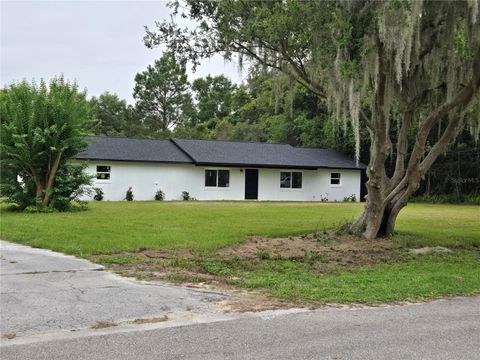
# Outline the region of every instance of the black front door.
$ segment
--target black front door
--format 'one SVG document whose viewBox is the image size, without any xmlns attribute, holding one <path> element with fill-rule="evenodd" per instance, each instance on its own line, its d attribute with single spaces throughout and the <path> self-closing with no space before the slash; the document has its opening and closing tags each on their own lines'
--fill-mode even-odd
<svg viewBox="0 0 480 360">
<path fill-rule="evenodd" d="M 258 199 L 258 169 L 245 169 L 245 199 L 249 199 L 254 200 Z"/>
</svg>

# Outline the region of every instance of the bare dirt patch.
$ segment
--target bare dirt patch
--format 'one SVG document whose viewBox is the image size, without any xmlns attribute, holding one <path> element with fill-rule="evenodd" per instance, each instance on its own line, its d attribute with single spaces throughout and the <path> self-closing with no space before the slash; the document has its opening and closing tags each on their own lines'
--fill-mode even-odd
<svg viewBox="0 0 480 360">
<path fill-rule="evenodd" d="M 170 259 L 175 258 L 192 259 L 195 257 L 194 256 L 189 249 L 185 249 L 181 248 L 182 249 L 170 250 L 147 250 L 141 249 L 140 253 L 139 254 L 152 259 Z"/>
<path fill-rule="evenodd" d="M 230 295 L 227 299 L 213 303 L 210 307 L 214 310 L 229 313 L 258 312 L 270 310 L 275 310 L 288 308 L 301 307 L 302 305 L 286 302 L 276 299 L 267 297 L 263 294 L 256 292 L 251 292 L 243 291 L 239 292 L 230 290 Z"/>
<path fill-rule="evenodd" d="M 449 249 L 444 247 L 438 246 L 434 247 L 426 247 L 414 249 L 410 249 L 410 253 L 417 255 L 429 255 L 437 253 L 446 253 L 453 252 Z"/>
<path fill-rule="evenodd" d="M 325 263 L 340 263 L 348 267 L 370 265 L 382 262 L 390 262 L 397 261 L 401 247 L 388 239 L 365 240 L 351 235 L 336 236 L 333 232 L 324 234 L 314 234 L 303 236 L 270 239 L 259 237 L 252 237 L 245 243 L 220 249 L 216 252 L 221 257 L 226 258 L 235 256 L 242 260 L 246 259 L 267 258 L 271 258 L 314 260 Z"/>
<path fill-rule="evenodd" d="M 339 270 L 384 263 L 393 263 L 411 258 L 415 255 L 389 239 L 364 240 L 352 235 L 343 235 L 339 236 L 332 232 L 325 232 L 301 236 L 277 238 L 251 237 L 244 243 L 219 249 L 210 253 L 197 254 L 187 249 L 169 249 L 153 250 L 141 249 L 137 252 L 125 252 L 117 254 L 96 256 L 92 257 L 93 261 L 104 263 L 112 270 L 120 273 L 125 276 L 134 277 L 144 280 L 157 280 L 177 283 L 198 285 L 224 283 L 228 280 L 232 280 L 232 276 L 226 273 L 212 271 L 205 265 L 211 262 L 229 262 L 234 261 L 242 265 L 257 264 L 263 261 L 290 260 L 307 263 L 313 265 L 310 271 L 321 274 Z M 108 261 L 109 257 L 119 257 L 136 260 L 117 263 Z"/>
<path fill-rule="evenodd" d="M 155 250 L 139 249 L 139 252 L 107 255 L 105 265 L 124 276 L 151 281 L 158 281 L 221 292 L 229 294 L 228 298 L 211 305 L 214 310 L 226 312 L 251 312 L 305 306 L 305 303 L 292 303 L 273 298 L 266 292 L 259 290 L 242 290 L 241 285 L 244 278 L 249 272 L 261 271 L 266 268 L 273 268 L 286 262 L 292 261 L 305 264 L 305 270 L 320 276 L 334 272 L 383 263 L 393 263 L 409 259 L 416 256 L 389 239 L 364 240 L 352 235 L 338 235 L 333 232 L 323 232 L 304 236 L 276 238 L 251 237 L 241 244 L 225 247 L 212 252 L 196 253 L 186 249 L 170 249 Z M 116 258 L 118 262 L 108 262 L 109 257 Z M 102 255 L 93 260 L 102 262 Z"/>
</svg>

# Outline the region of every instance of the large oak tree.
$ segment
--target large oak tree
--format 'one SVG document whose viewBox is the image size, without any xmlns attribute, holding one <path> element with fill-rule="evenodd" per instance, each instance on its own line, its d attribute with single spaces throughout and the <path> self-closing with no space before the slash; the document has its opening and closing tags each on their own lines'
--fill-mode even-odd
<svg viewBox="0 0 480 360">
<path fill-rule="evenodd" d="M 252 64 L 265 66 L 286 74 L 322 99 L 336 115 L 337 121 L 350 121 L 359 145 L 361 127 L 368 129 L 371 140 L 370 159 L 367 171 L 368 196 L 363 214 L 351 225 L 352 230 L 360 232 L 368 239 L 393 234 L 396 218 L 438 156 L 444 152 L 465 125 L 478 134 L 480 111 L 478 96 L 480 85 L 480 28 L 478 0 L 460 1 L 293 1 L 232 1 L 186 0 L 180 4 L 176 1 L 171 3 L 174 13 L 195 21 L 198 26 L 194 29 L 178 27 L 174 21 L 157 22 L 155 29 L 147 29 L 145 41 L 150 48 L 164 43 L 179 58 L 196 63 L 219 52 L 229 59 L 236 55 L 241 65 L 246 60 Z M 392 173 L 386 172 L 386 161 L 392 161 L 396 164 Z M 440 135 L 432 141 L 434 129 Z"/>
</svg>

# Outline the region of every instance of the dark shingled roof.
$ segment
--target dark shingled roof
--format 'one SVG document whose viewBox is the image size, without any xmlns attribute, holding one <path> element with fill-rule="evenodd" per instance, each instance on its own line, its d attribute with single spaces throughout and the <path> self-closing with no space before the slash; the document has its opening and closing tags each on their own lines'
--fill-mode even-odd
<svg viewBox="0 0 480 360">
<path fill-rule="evenodd" d="M 189 163 L 200 165 L 285 168 L 302 168 L 306 169 L 325 168 L 364 169 L 365 165 L 361 164 L 357 167 L 354 161 L 346 156 L 330 149 L 306 148 L 299 148 L 284 144 L 226 141 L 194 140 L 177 139 L 167 140 L 155 140 L 109 137 L 101 136 L 92 138 L 87 150 L 78 155 L 76 159 L 150 162 Z"/>
<path fill-rule="evenodd" d="M 181 148 L 199 165 L 219 165 L 263 167 L 298 168 L 334 168 L 357 169 L 364 169 L 365 165 L 360 163 L 357 168 L 355 161 L 340 153 L 334 150 L 329 149 L 307 148 L 299 148 L 284 144 L 277 144 L 246 142 L 197 140 L 173 139 L 173 141 Z"/>
<path fill-rule="evenodd" d="M 76 156 L 77 159 L 88 160 L 101 160 L 124 161 L 179 163 L 192 163 L 192 161 L 185 153 L 169 140 L 137 139 L 116 137 L 98 136 L 90 139 L 90 143 L 85 151 Z"/>
</svg>

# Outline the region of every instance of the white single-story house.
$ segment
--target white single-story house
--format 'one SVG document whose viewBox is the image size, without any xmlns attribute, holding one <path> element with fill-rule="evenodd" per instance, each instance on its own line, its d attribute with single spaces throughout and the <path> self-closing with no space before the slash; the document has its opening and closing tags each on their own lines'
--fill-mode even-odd
<svg viewBox="0 0 480 360">
<path fill-rule="evenodd" d="M 161 189 L 165 195 L 165 200 L 182 200 L 182 192 L 186 191 L 193 197 L 199 200 L 238 200 L 305 201 L 342 201 L 346 197 L 354 196 L 356 201 L 360 201 L 361 171 L 366 166 L 362 164 L 356 165 L 355 161 L 336 151 L 328 149 L 294 147 L 290 145 L 248 142 L 172 139 L 168 140 L 156 140 L 98 136 L 92 138 L 87 149 L 76 157 L 77 160 L 88 163 L 88 171 L 95 177 L 94 186 L 103 189 L 105 201 L 124 201 L 127 188 L 132 187 L 135 200 L 153 200 L 156 192 Z"/>
</svg>

